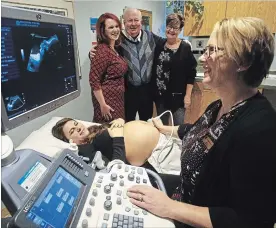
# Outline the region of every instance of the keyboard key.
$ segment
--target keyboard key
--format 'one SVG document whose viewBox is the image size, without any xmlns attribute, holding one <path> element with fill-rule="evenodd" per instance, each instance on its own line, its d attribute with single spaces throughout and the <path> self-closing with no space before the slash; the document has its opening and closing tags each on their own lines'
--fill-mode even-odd
<svg viewBox="0 0 276 228">
<path fill-rule="evenodd" d="M 138 174 L 142 175 L 143 173 L 143 169 L 142 168 L 138 168 L 137 171 Z"/>
<path fill-rule="evenodd" d="M 109 219 L 109 214 L 105 213 L 103 219 L 103 220 L 108 221 Z"/>
</svg>

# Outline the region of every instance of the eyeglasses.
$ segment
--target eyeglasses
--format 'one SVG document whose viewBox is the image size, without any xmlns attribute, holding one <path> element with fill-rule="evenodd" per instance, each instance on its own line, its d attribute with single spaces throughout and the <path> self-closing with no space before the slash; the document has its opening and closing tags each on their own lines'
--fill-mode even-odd
<svg viewBox="0 0 276 228">
<path fill-rule="evenodd" d="M 209 57 L 211 57 L 209 56 L 213 54 L 213 53 L 221 50 L 222 51 L 225 49 L 223 48 L 211 45 L 209 45 L 207 46 L 203 49 L 203 54 Z"/>
<path fill-rule="evenodd" d="M 166 28 L 167 30 L 171 30 L 171 29 L 175 31 L 177 31 L 181 28 L 177 27 L 167 26 Z"/>
</svg>

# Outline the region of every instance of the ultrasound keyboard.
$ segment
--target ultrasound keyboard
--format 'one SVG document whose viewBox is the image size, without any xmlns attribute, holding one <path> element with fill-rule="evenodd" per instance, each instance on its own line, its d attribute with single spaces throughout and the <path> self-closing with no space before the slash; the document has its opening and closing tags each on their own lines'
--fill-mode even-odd
<svg viewBox="0 0 276 228">
<path fill-rule="evenodd" d="M 127 194 L 127 189 L 133 185 L 142 184 L 151 185 L 149 178 L 145 169 L 144 168 L 131 166 L 124 164 L 115 164 L 112 168 L 109 173 L 97 173 L 87 198 L 82 215 L 81 215 L 78 226 L 83 228 L 96 227 L 107 228 L 105 227 L 120 228 L 132 228 L 155 227 L 174 227 L 173 222 L 169 220 L 160 218 L 152 214 L 147 211 L 136 206 L 131 203 Z"/>
<path fill-rule="evenodd" d="M 27 199 L 23 205 L 16 213 L 13 218 L 13 227 L 20 228 L 26 227 L 33 228 L 43 227 L 52 228 L 61 228 L 65 227 L 76 228 L 92 228 L 96 227 L 103 228 L 118 228 L 171 227 L 175 227 L 173 221 L 155 216 L 147 211 L 132 204 L 127 195 L 127 191 L 130 186 L 139 184 L 152 186 L 147 173 L 154 177 L 161 190 L 165 191 L 159 176 L 144 168 L 127 165 L 120 161 L 112 161 L 104 171 L 98 173 L 94 170 L 70 150 L 65 150 L 52 164 L 45 174 L 41 179 L 39 184 L 31 191 Z"/>
</svg>

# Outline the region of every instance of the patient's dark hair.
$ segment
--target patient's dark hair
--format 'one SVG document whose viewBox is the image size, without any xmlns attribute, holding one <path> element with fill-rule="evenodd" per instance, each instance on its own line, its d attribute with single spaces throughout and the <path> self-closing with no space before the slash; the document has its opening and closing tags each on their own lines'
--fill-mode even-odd
<svg viewBox="0 0 276 228">
<path fill-rule="evenodd" d="M 65 142 L 69 142 L 69 141 L 65 136 L 63 129 L 64 125 L 69 121 L 75 121 L 74 119 L 70 118 L 64 118 L 60 120 L 59 120 L 52 129 L 52 132 L 53 136 Z M 91 143 L 96 136 L 101 133 L 105 130 L 109 128 L 111 125 L 108 123 L 103 123 L 105 124 L 97 125 L 93 125 L 89 127 L 88 128 L 88 129 L 90 133 L 87 138 L 87 143 Z"/>
</svg>

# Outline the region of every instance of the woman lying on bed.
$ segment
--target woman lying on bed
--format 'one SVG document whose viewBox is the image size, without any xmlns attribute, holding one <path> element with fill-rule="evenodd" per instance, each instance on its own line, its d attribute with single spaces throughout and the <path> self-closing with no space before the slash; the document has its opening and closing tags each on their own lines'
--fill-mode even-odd
<svg viewBox="0 0 276 228">
<path fill-rule="evenodd" d="M 67 142 L 71 140 L 79 146 L 79 154 L 85 156 L 90 156 L 86 153 L 99 150 L 108 160 L 120 159 L 132 165 L 138 166 L 142 166 L 148 161 L 158 172 L 175 174 L 179 173 L 180 167 L 179 159 L 181 148 L 180 149 L 181 141 L 172 140 L 167 144 L 168 138 L 157 130 L 152 124 L 144 121 L 132 121 L 127 123 L 122 119 L 113 120 L 110 124 L 94 125 L 87 128 L 82 123 L 70 118 L 64 118 L 56 123 L 52 130 L 52 134 L 57 138 Z M 120 147 L 125 146 L 126 154 L 120 154 Z M 166 146 L 163 151 L 164 145 Z M 162 160 L 162 166 L 160 163 Z"/>
</svg>

